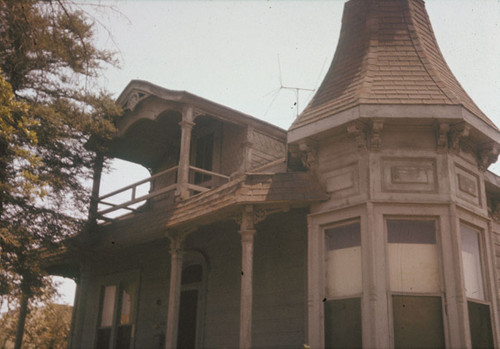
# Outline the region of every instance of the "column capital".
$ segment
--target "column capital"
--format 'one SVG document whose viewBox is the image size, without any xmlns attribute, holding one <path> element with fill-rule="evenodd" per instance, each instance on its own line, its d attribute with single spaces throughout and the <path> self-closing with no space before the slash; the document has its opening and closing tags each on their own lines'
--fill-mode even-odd
<svg viewBox="0 0 500 349">
<path fill-rule="evenodd" d="M 253 242 L 256 231 L 255 229 L 245 229 L 243 230 L 239 230 L 238 232 L 241 236 L 241 241 L 244 242 Z"/>
<path fill-rule="evenodd" d="M 187 120 L 183 120 L 178 123 L 181 128 L 186 129 L 192 129 L 194 127 L 195 123 L 191 121 Z"/>
</svg>

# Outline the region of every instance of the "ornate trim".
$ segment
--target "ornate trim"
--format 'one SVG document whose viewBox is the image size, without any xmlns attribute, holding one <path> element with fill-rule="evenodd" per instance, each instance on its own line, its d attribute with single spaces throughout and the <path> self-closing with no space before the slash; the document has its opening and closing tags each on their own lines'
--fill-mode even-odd
<svg viewBox="0 0 500 349">
<path fill-rule="evenodd" d="M 460 141 L 469 136 L 471 126 L 465 123 L 466 122 L 462 122 L 458 124 L 456 124 L 451 126 L 449 133 L 449 146 L 450 150 L 456 153 L 460 153 Z"/>
<path fill-rule="evenodd" d="M 363 151 L 367 150 L 366 133 L 366 128 L 364 124 L 360 122 L 354 122 L 348 125 L 347 126 L 347 131 L 348 135 L 352 137 L 355 141 L 357 145 L 357 147 L 359 151 Z"/>
<path fill-rule="evenodd" d="M 447 122 L 442 122 L 442 121 L 438 123 L 437 138 L 437 150 L 440 154 L 447 151 L 449 146 L 448 137 L 450 130 L 450 124 Z"/>
<path fill-rule="evenodd" d="M 500 153 L 500 145 L 495 142 L 490 142 L 479 149 L 478 154 L 478 163 L 480 171 L 486 171 L 490 165 L 496 162 Z"/>
<path fill-rule="evenodd" d="M 375 119 L 371 121 L 370 138 L 370 149 L 377 151 L 381 149 L 380 148 L 382 144 L 381 134 L 383 127 L 384 123 L 383 120 L 379 119 Z"/>
<path fill-rule="evenodd" d="M 134 111 L 135 107 L 143 100 L 150 96 L 150 94 L 143 92 L 138 91 L 134 91 L 129 95 L 123 108 L 125 110 L 127 110 Z"/>
<path fill-rule="evenodd" d="M 300 157 L 302 164 L 304 167 L 310 170 L 314 170 L 317 168 L 318 162 L 317 146 L 315 142 L 309 140 L 299 143 Z"/>
</svg>

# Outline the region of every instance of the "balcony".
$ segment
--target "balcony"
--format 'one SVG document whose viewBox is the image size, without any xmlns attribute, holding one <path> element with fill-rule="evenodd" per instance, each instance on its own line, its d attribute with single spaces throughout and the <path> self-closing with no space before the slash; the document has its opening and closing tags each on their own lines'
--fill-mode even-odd
<svg viewBox="0 0 500 349">
<path fill-rule="evenodd" d="M 225 175 L 193 166 L 188 166 L 188 172 L 187 181 L 181 181 L 179 174 L 179 165 L 173 167 L 157 173 L 150 177 L 136 182 L 119 189 L 98 197 L 98 209 L 97 214 L 99 219 L 108 220 L 120 216 L 122 212 L 137 212 L 139 207 L 149 200 L 155 199 L 161 196 L 169 198 L 171 204 L 183 198 L 181 193 L 187 193 L 184 199 L 207 191 L 227 183 L 231 178 Z"/>
</svg>

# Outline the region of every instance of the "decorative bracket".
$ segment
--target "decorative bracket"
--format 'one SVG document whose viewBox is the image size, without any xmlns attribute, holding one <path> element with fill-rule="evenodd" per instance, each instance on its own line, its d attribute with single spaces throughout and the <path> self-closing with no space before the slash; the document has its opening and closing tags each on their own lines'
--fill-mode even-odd
<svg viewBox="0 0 500 349">
<path fill-rule="evenodd" d="M 492 219 L 498 222 L 499 220 L 500 222 L 500 202 L 493 202 L 491 206 L 491 210 L 490 215 Z"/>
<path fill-rule="evenodd" d="M 124 106 L 124 110 L 127 110 L 134 111 L 134 110 L 138 103 L 145 99 L 150 95 L 144 92 L 134 91 L 129 96 Z"/>
<path fill-rule="evenodd" d="M 467 124 L 463 122 L 451 126 L 451 128 L 449 132 L 449 147 L 453 152 L 458 153 L 459 153 L 460 149 L 460 141 L 469 136 L 470 130 L 470 126 Z"/>
<path fill-rule="evenodd" d="M 231 218 L 243 229 L 253 229 L 254 225 L 266 219 L 269 215 L 280 212 L 284 212 L 288 211 L 288 208 L 282 208 L 284 207 L 276 208 L 256 208 L 252 205 L 247 205 L 241 213 L 236 214 Z"/>
<path fill-rule="evenodd" d="M 448 136 L 450 129 L 450 124 L 447 122 L 439 122 L 438 125 L 437 146 L 437 151 L 440 153 L 446 152 L 448 149 Z"/>
<path fill-rule="evenodd" d="M 375 119 L 371 121 L 370 138 L 370 149 L 377 151 L 380 150 L 380 147 L 382 143 L 381 134 L 382 129 L 384 124 L 383 120 L 379 119 Z"/>
<path fill-rule="evenodd" d="M 360 151 L 364 151 L 367 149 L 366 138 L 366 128 L 364 124 L 358 121 L 347 125 L 347 134 L 354 138 L 357 145 L 358 150 Z"/>
<path fill-rule="evenodd" d="M 500 153 L 500 145 L 495 142 L 490 142 L 484 146 L 479 149 L 478 156 L 478 163 L 480 171 L 486 171 L 490 165 L 497 161 L 498 157 Z"/>
<path fill-rule="evenodd" d="M 308 169 L 313 171 L 316 170 L 318 164 L 318 160 L 317 147 L 316 143 L 310 140 L 299 142 L 299 149 L 301 153 L 301 161 L 303 166 Z"/>
</svg>

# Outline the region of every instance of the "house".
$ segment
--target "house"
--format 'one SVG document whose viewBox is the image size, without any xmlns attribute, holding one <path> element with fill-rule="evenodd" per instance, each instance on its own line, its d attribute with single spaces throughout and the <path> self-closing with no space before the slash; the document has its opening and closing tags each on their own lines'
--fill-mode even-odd
<svg viewBox="0 0 500 349">
<path fill-rule="evenodd" d="M 91 214 L 98 224 L 84 233 L 68 249 L 48 262 L 50 272 L 74 277 L 78 283 L 70 348 L 298 348 L 307 343 L 311 348 L 389 348 L 420 347 L 475 348 L 500 346 L 499 315 L 500 239 L 500 178 L 486 170 L 497 159 L 500 149 L 500 131 L 474 103 L 451 73 L 438 47 L 422 0 L 351 0 L 346 3 L 338 47 L 329 70 L 311 102 L 287 131 L 186 92 L 173 91 L 142 81 L 131 81 L 117 100 L 125 111 L 107 155 L 141 164 L 152 172 L 149 178 L 99 198 L 99 163 L 96 167 Z M 112 197 L 124 193 L 130 196 L 116 203 Z"/>
</svg>

